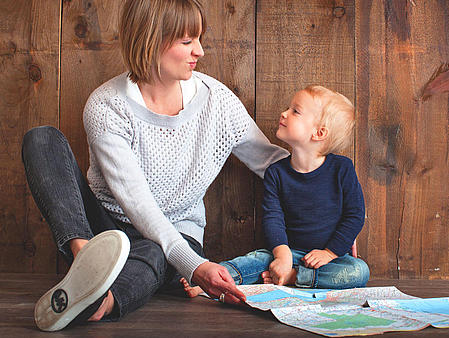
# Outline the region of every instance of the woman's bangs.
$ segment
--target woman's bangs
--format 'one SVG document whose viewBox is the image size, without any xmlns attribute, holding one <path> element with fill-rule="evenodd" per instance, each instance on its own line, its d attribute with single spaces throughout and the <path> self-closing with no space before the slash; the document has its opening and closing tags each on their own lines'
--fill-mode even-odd
<svg viewBox="0 0 449 338">
<path fill-rule="evenodd" d="M 203 13 L 201 8 L 196 7 L 194 3 L 193 3 L 187 1 L 183 3 L 181 12 L 182 14 L 178 19 L 175 35 L 176 35 L 176 39 L 184 38 L 187 34 L 188 37 L 198 37 L 204 33 L 205 27 L 205 21 Z"/>
</svg>

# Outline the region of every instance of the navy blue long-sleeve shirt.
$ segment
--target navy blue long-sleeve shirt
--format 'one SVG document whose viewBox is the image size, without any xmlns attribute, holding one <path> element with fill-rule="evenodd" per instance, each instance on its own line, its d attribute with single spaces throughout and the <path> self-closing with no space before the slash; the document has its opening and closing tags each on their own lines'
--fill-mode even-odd
<svg viewBox="0 0 449 338">
<path fill-rule="evenodd" d="M 363 194 L 351 159 L 340 155 L 328 154 L 323 164 L 314 171 L 307 173 L 299 173 L 291 167 L 291 156 L 274 163 L 266 170 L 264 178 L 263 225 L 268 248 L 271 250 L 277 246 L 283 244 L 287 245 L 292 249 L 300 250 L 308 252 L 314 249 L 323 249 L 327 248 L 339 256 L 349 252 L 354 240 L 364 225 L 365 211 Z"/>
</svg>

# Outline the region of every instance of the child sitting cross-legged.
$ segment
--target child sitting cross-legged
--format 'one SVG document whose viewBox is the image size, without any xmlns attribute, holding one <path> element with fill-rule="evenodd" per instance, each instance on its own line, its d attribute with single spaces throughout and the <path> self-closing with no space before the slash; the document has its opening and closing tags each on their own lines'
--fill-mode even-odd
<svg viewBox="0 0 449 338">
<path fill-rule="evenodd" d="M 354 126 L 354 108 L 350 101 L 342 95 L 321 86 L 309 86 L 295 94 L 288 109 L 281 114 L 276 136 L 291 146 L 292 151 L 290 156 L 272 164 L 266 171 L 264 177 L 263 226 L 268 249 L 257 250 L 231 260 L 219 263 L 227 268 L 237 284 L 271 283 L 279 285 L 293 285 L 304 288 L 341 289 L 345 288 L 364 287 L 369 279 L 369 268 L 364 261 L 349 254 L 352 244 L 364 224 L 365 212 L 363 194 L 352 161 L 347 157 L 334 154 L 343 150 L 350 144 Z M 188 296 L 194 297 L 203 291 L 198 287 L 191 287 L 186 280 L 181 279 Z"/>
</svg>

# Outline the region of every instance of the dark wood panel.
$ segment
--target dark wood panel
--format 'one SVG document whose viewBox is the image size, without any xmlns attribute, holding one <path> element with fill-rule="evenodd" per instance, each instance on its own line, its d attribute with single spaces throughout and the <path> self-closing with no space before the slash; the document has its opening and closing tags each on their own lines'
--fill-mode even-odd
<svg viewBox="0 0 449 338">
<path fill-rule="evenodd" d="M 19 0 L 17 1 L 1 1 L 0 6 L 0 71 L 2 75 L 0 86 L 0 112 L 1 116 L 0 133 L 1 137 L 0 150 L 0 176 L 2 180 L 0 191 L 0 271 L 35 272 L 54 272 L 56 257 L 50 233 L 31 197 L 27 186 L 21 159 L 21 149 L 22 137 L 28 129 L 43 124 L 58 126 L 58 53 L 60 5 L 58 1 L 31 0 Z"/>
<path fill-rule="evenodd" d="M 179 296 L 164 294 L 158 294 L 142 307 L 124 318 L 119 322 L 90 323 L 86 325 L 74 326 L 52 334 L 58 337 L 83 337 L 90 336 L 113 337 L 254 337 L 307 337 L 316 336 L 309 332 L 284 325 L 277 321 L 271 313 L 246 308 L 229 306 L 201 297 L 190 299 Z M 40 332 L 34 324 L 33 315 L 34 304 L 44 292 L 55 284 L 63 276 L 31 274 L 0 274 L 0 310 L 3 314 L 0 318 L 0 337 L 48 337 L 48 333 Z M 449 281 L 399 280 L 381 280 L 383 281 L 370 282 L 368 286 L 395 286 L 405 293 L 424 298 L 449 296 Z M 427 328 L 421 331 L 390 333 L 386 333 L 385 337 L 448 337 L 449 329 Z"/>
<path fill-rule="evenodd" d="M 208 27 L 203 43 L 205 56 L 200 60 L 198 70 L 214 77 L 225 84 L 238 96 L 253 117 L 254 111 L 255 70 L 254 65 L 255 36 L 254 25 L 254 1 L 246 0 L 221 1 L 203 1 L 207 15 Z M 205 199 L 207 222 L 205 238 L 205 250 L 208 257 L 213 260 L 218 261 L 245 253 L 255 248 L 254 237 L 254 198 L 253 185 L 254 175 L 235 157 L 231 156 L 220 174 L 209 189 Z"/>
<path fill-rule="evenodd" d="M 82 121 L 82 114 L 87 98 L 94 89 L 111 78 L 123 72 L 124 68 L 118 44 L 118 23 L 121 0 L 74 0 L 72 1 L 63 1 L 61 56 L 61 129 L 69 141 L 82 171 L 86 173 L 88 166 L 88 148 Z"/>
<path fill-rule="evenodd" d="M 409 6 L 406 11 L 410 26 L 410 41 L 398 43 L 396 61 L 402 64 L 405 57 L 409 58 L 409 66 L 404 65 L 404 70 L 409 67 L 410 79 L 404 79 L 404 87 L 410 87 L 410 96 L 400 94 L 402 99 L 413 103 L 413 109 L 404 108 L 402 112 L 410 130 L 410 147 L 413 151 L 412 162 L 404 162 L 405 171 L 403 176 L 404 196 L 399 250 L 398 255 L 399 275 L 401 279 L 414 278 L 435 279 L 449 276 L 449 197 L 447 186 L 449 179 L 449 106 L 448 95 L 434 95 L 426 101 L 418 100 L 424 85 L 438 68 L 449 60 L 449 3 L 445 1 L 432 1 L 423 6 Z M 432 28 L 424 23 L 433 22 Z"/>
<path fill-rule="evenodd" d="M 447 214 L 448 197 L 445 187 L 448 178 L 447 96 L 432 97 L 427 103 L 419 100 L 421 88 L 443 61 L 448 59 L 448 8 L 446 2 L 431 1 L 413 6 L 411 2 L 359 1 L 356 9 L 357 101 L 359 116 L 357 123 L 356 161 L 365 193 L 367 208 L 366 229 L 362 235 L 360 251 L 367 255 L 374 276 L 388 278 L 438 278 L 448 275 L 448 252 Z M 425 22 L 433 22 L 430 28 Z"/>
</svg>

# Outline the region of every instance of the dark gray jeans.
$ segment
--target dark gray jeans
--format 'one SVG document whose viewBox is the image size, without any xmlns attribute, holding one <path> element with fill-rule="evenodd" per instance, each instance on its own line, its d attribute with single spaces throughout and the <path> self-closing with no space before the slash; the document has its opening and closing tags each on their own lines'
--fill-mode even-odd
<svg viewBox="0 0 449 338">
<path fill-rule="evenodd" d="M 69 245 L 69 241 L 76 238 L 89 239 L 103 231 L 116 229 L 124 231 L 129 238 L 131 243 L 130 254 L 123 269 L 111 288 L 115 301 L 114 311 L 108 319 L 117 320 L 146 303 L 157 290 L 169 290 L 181 287 L 179 280 L 180 276 L 173 266 L 169 265 L 161 248 L 158 244 L 143 237 L 132 225 L 114 220 L 97 200 L 87 183 L 80 170 L 67 140 L 61 132 L 53 127 L 44 126 L 31 129 L 25 134 L 22 147 L 22 157 L 28 182 L 31 192 L 38 207 L 48 223 L 58 248 L 69 264 L 74 260 Z M 204 255 L 201 245 L 195 239 L 183 234 L 192 249 L 202 256 Z"/>
</svg>

